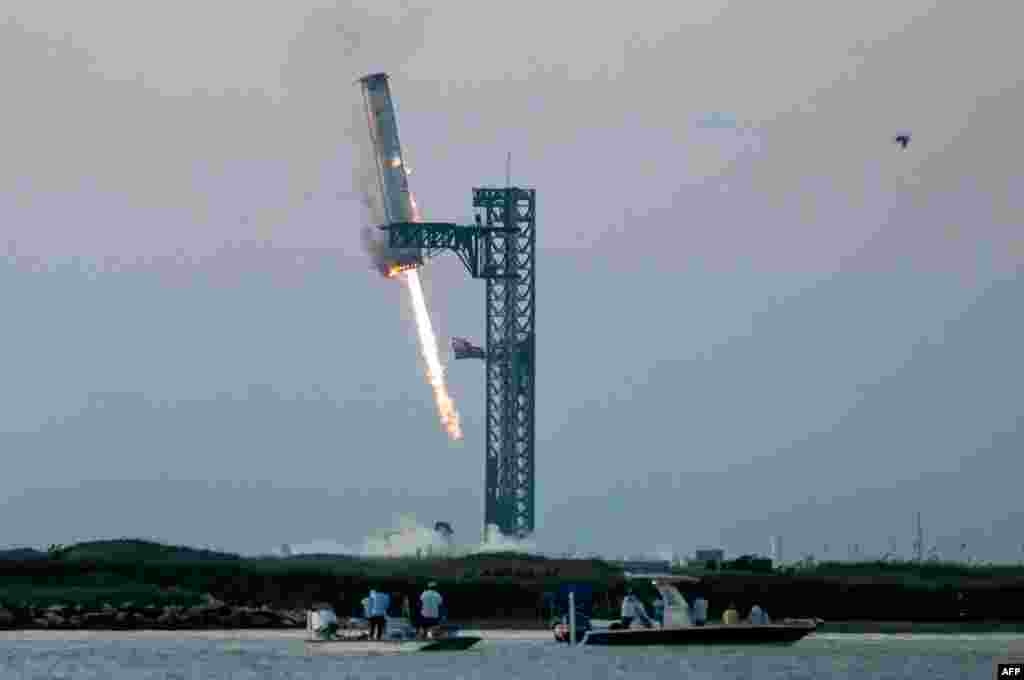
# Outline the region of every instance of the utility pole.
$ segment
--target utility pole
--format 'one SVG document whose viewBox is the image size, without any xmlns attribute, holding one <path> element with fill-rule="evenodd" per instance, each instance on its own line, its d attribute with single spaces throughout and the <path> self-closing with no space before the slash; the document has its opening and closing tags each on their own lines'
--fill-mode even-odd
<svg viewBox="0 0 1024 680">
<path fill-rule="evenodd" d="M 916 521 L 914 545 L 914 552 L 916 560 L 919 563 L 923 561 L 923 551 L 924 547 L 922 523 L 921 522 L 921 512 L 916 512 Z"/>
</svg>

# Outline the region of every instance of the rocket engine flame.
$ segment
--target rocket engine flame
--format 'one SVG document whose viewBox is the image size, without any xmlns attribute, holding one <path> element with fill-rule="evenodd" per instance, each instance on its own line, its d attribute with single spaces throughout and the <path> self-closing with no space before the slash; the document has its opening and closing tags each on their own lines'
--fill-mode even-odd
<svg viewBox="0 0 1024 680">
<path fill-rule="evenodd" d="M 389 278 L 394 278 L 399 274 L 408 271 L 415 270 L 418 265 L 412 264 L 399 265 L 398 264 L 390 266 L 385 274 Z"/>
<path fill-rule="evenodd" d="M 428 380 L 433 390 L 442 425 L 452 440 L 461 440 L 462 434 L 459 414 L 448 392 L 444 377 L 444 368 L 441 362 L 439 349 L 431 322 L 417 269 L 413 266 L 405 268 L 405 276 L 412 303 L 423 356 L 426 363 Z M 412 207 L 413 221 L 420 221 L 421 217 L 414 197 L 410 191 L 409 198 Z"/>
<path fill-rule="evenodd" d="M 452 440 L 460 440 L 462 436 L 459 414 L 448 392 L 444 377 L 444 369 L 440 359 L 440 353 L 427 308 L 418 271 L 414 268 L 404 272 L 414 311 L 421 349 L 427 368 L 427 378 L 433 390 L 442 425 Z"/>
</svg>

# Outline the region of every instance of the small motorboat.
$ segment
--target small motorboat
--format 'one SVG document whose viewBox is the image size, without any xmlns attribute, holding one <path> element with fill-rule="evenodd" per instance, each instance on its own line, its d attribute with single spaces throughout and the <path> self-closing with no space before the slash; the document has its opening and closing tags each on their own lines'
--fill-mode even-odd
<svg viewBox="0 0 1024 680">
<path fill-rule="evenodd" d="M 317 633 L 319 621 L 312 611 L 307 619 L 307 650 L 319 652 L 349 654 L 389 654 L 426 651 L 460 651 L 468 649 L 481 641 L 481 637 L 462 635 L 457 627 L 444 625 L 433 628 L 427 633 L 427 639 L 416 639 L 415 630 L 405 619 L 389 618 L 385 640 L 369 640 L 369 629 L 364 620 L 351 618 L 344 627 L 339 627 L 332 633 Z"/>
<path fill-rule="evenodd" d="M 383 640 L 347 639 L 343 637 L 332 639 L 314 639 L 305 641 L 310 651 L 329 653 L 367 655 L 439 651 L 464 651 L 479 643 L 482 638 L 475 636 L 457 636 L 423 640 Z"/>
</svg>

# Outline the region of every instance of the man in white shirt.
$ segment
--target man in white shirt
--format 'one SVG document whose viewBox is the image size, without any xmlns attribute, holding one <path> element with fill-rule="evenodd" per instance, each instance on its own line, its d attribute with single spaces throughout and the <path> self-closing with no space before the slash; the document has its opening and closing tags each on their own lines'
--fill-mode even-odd
<svg viewBox="0 0 1024 680">
<path fill-rule="evenodd" d="M 440 610 L 443 602 L 443 598 L 435 589 L 437 586 L 436 582 L 430 582 L 427 589 L 420 596 L 420 615 L 417 628 L 420 635 L 425 638 L 430 629 L 438 625 L 440 621 Z"/>
<path fill-rule="evenodd" d="M 311 614 L 311 627 L 316 636 L 321 639 L 329 639 L 335 636 L 339 627 L 338 621 L 334 611 L 327 603 L 319 603 Z"/>
</svg>

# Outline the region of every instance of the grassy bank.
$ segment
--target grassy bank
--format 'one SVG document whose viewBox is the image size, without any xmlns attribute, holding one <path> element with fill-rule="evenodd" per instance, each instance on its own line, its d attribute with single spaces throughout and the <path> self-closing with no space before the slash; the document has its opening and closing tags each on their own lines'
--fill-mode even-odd
<svg viewBox="0 0 1024 680">
<path fill-rule="evenodd" d="M 255 558 L 133 540 L 82 543 L 45 554 L 0 555 L 0 606 L 11 608 L 58 605 L 87 608 L 131 603 L 157 607 L 193 607 L 201 604 L 206 593 L 230 605 L 300 609 L 316 601 L 331 602 L 342 616 L 359 612 L 361 600 L 371 587 L 414 599 L 430 579 L 439 583 L 453 620 L 544 621 L 548 615 L 544 595 L 568 583 L 585 584 L 594 592 L 594 616 L 613 619 L 626 586 L 621 569 L 600 560 L 551 559 L 514 553 L 489 554 L 454 558 L 366 558 L 343 556 L 300 556 L 285 558 Z M 760 603 L 774 617 L 819 617 L 827 621 L 826 629 L 855 632 L 886 632 L 857 622 L 884 622 L 897 633 L 907 620 L 958 631 L 963 625 L 979 626 L 1024 619 L 1024 568 L 1017 566 L 973 566 L 925 563 L 826 563 L 803 569 L 786 569 L 763 572 L 682 570 L 703 580 L 700 589 L 710 602 L 710 615 L 715 618 L 732 601 L 743 610 Z M 650 607 L 656 595 L 648 583 L 634 585 Z"/>
<path fill-rule="evenodd" d="M 763 573 L 718 571 L 690 571 L 702 579 L 702 590 L 722 607 L 732 600 L 741 608 L 748 607 L 756 601 L 777 616 L 814 616 L 830 621 L 907 621 L 943 623 L 1024 620 L 1024 568 L 1017 566 L 990 566 L 968 567 L 964 565 L 901 563 L 831 563 L 805 569 L 786 569 Z"/>
<path fill-rule="evenodd" d="M 377 559 L 340 556 L 299 556 L 287 558 L 249 558 L 138 541 L 124 540 L 88 543 L 69 547 L 39 559 L 0 559 L 0 604 L 15 606 L 57 604 L 91 606 L 106 602 L 117 606 L 124 601 L 183 606 L 196 605 L 206 592 L 227 603 L 282 608 L 305 607 L 316 601 L 331 602 L 341 614 L 356 614 L 361 608 L 360 601 L 372 587 L 402 596 L 416 597 L 429 580 L 438 581 L 451 611 L 473 617 L 482 616 L 536 619 L 542 617 L 542 594 L 566 582 L 585 583 L 601 593 L 613 589 L 621 582 L 621 571 L 598 560 L 553 560 L 517 554 L 487 554 L 454 559 L 432 558 L 403 558 Z"/>
</svg>

